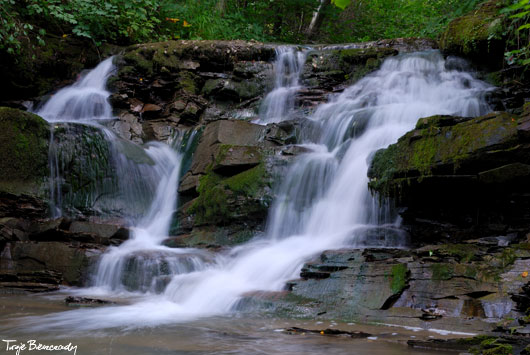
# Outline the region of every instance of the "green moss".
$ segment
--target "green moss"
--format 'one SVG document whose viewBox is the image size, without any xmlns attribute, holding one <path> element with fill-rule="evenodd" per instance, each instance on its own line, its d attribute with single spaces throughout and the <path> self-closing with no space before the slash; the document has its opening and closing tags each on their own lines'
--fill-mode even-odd
<svg viewBox="0 0 530 355">
<path fill-rule="evenodd" d="M 503 270 L 512 265 L 513 265 L 517 258 L 517 257 L 513 249 L 509 248 L 505 248 L 502 252 L 500 256 L 501 264 L 502 262 L 501 266 Z"/>
<path fill-rule="evenodd" d="M 512 355 L 513 353 L 513 346 L 509 344 L 499 344 L 486 349 L 482 350 L 481 354 L 484 355 Z"/>
<path fill-rule="evenodd" d="M 223 222 L 229 218 L 229 213 L 227 203 L 227 196 L 225 190 L 220 185 L 222 178 L 219 174 L 215 174 L 210 168 L 207 174 L 203 176 L 199 179 L 199 184 L 198 189 L 199 195 L 190 208 L 189 212 L 196 215 L 196 219 L 195 220 L 197 224 L 215 224 Z"/>
<path fill-rule="evenodd" d="M 224 82 L 224 79 L 210 79 L 205 82 L 205 83 L 202 89 L 202 94 L 206 96 L 209 96 L 213 94 L 215 90 L 216 90 L 222 86 Z"/>
<path fill-rule="evenodd" d="M 247 196 L 253 197 L 257 195 L 264 183 L 264 179 L 266 172 L 264 164 L 259 164 L 259 165 L 251 169 L 245 171 L 239 174 L 233 176 L 223 181 L 224 185 L 230 190 L 237 194 L 241 194 Z"/>
<path fill-rule="evenodd" d="M 453 267 L 447 264 L 442 264 L 436 263 L 431 265 L 432 277 L 433 280 L 437 280 L 437 281 L 450 279 L 453 275 Z"/>
<path fill-rule="evenodd" d="M 188 71 L 181 71 L 179 74 L 179 80 L 178 78 L 179 87 L 185 92 L 193 95 L 197 93 L 197 83 L 196 85 L 197 76 L 192 73 Z"/>
<path fill-rule="evenodd" d="M 488 49 L 487 43 L 492 39 L 500 39 L 502 36 L 503 28 L 502 15 L 499 15 L 499 8 L 497 0 L 491 0 L 481 5 L 476 11 L 469 14 L 453 20 L 449 25 L 446 31 L 442 36 L 440 42 L 441 49 L 468 54 L 477 51 L 479 46 L 483 46 Z"/>
<path fill-rule="evenodd" d="M 267 184 L 267 173 L 263 163 L 255 167 L 228 178 L 222 176 L 213 172 L 212 166 L 209 167 L 206 174 L 199 179 L 199 185 L 198 189 L 199 195 L 192 204 L 188 212 L 196 215 L 196 224 L 217 224 L 222 225 L 239 216 L 244 215 L 261 212 L 266 209 L 261 197 L 261 193 Z M 233 201 L 236 196 L 242 197 L 236 202 Z"/>
<path fill-rule="evenodd" d="M 420 129 L 409 132 L 385 150 L 378 151 L 374 156 L 369 173 L 371 179 L 369 187 L 385 195 L 396 194 L 407 180 L 397 180 L 405 176 L 415 176 L 420 180 L 426 176 L 430 176 L 438 165 L 452 165 L 455 173 L 463 162 L 474 154 L 489 147 L 503 147 L 516 142 L 517 136 L 516 128 L 517 122 L 513 115 L 506 113 L 495 113 L 458 123 L 458 118 L 452 118 L 454 125 L 445 125 L 449 118 L 441 116 L 420 120 L 417 125 Z"/>
<path fill-rule="evenodd" d="M 477 251 L 473 245 L 467 244 L 445 244 L 439 249 L 443 252 L 451 256 L 457 257 L 458 260 L 463 263 L 467 263 L 471 261 L 475 256 Z"/>
<path fill-rule="evenodd" d="M 10 108 L 0 107 L 0 151 L 2 154 L 2 159 L 0 159 L 1 182 L 4 187 L 10 186 L 17 188 L 8 192 L 15 193 L 36 193 L 40 188 L 42 181 L 48 177 L 48 152 L 49 126 L 43 119 L 36 115 L 26 112 Z"/>
<path fill-rule="evenodd" d="M 472 338 L 468 338 L 456 339 L 456 342 L 459 344 L 470 345 L 468 346 L 475 345 L 480 345 L 482 342 L 487 341 L 495 340 L 497 338 L 493 337 L 484 335 L 480 335 Z"/>
<path fill-rule="evenodd" d="M 390 283 L 390 287 L 393 293 L 395 294 L 400 292 L 406 287 L 407 279 L 408 267 L 404 264 L 398 264 L 392 266 L 391 272 Z"/>
<path fill-rule="evenodd" d="M 128 65 L 135 68 L 135 70 L 143 74 L 150 75 L 153 73 L 153 62 L 149 58 L 150 55 L 148 53 L 146 59 L 146 53 L 143 49 L 138 49 L 133 51 L 128 52 L 124 55 L 124 59 Z"/>
<path fill-rule="evenodd" d="M 215 158 L 215 164 L 217 165 L 221 163 L 226 157 L 229 151 L 235 145 L 227 144 L 220 144 L 218 152 Z"/>
</svg>

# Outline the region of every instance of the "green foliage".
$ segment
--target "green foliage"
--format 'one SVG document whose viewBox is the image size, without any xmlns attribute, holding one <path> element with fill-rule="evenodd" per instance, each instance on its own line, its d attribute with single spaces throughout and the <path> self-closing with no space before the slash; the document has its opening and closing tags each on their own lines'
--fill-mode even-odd
<svg viewBox="0 0 530 355">
<path fill-rule="evenodd" d="M 506 60 L 509 65 L 521 65 L 530 67 L 530 0 L 514 0 L 510 5 L 505 7 L 501 12 L 509 15 L 509 21 L 506 33 L 508 34 L 507 49 L 505 56 Z"/>
<path fill-rule="evenodd" d="M 420 37 L 437 38 L 451 20 L 462 15 L 471 10 L 483 0 L 372 0 L 370 1 L 354 1 L 342 11 L 337 8 L 329 9 L 328 20 L 323 26 L 320 37 L 325 41 L 335 42 L 366 41 L 388 38 L 411 37 Z"/>
<path fill-rule="evenodd" d="M 309 26 L 316 10 L 322 14 L 323 22 L 316 32 L 316 41 L 335 43 L 402 37 L 436 37 L 450 20 L 472 9 L 480 0 L 333 0 L 323 7 L 320 0 L 133 0 L 0 0 L 0 49 L 13 54 L 19 52 L 23 43 L 44 45 L 44 35 L 49 34 L 87 38 L 98 44 L 105 42 L 124 44 L 159 41 L 174 39 L 236 39 L 294 43 L 307 41 Z M 525 11 L 513 8 L 518 21 L 523 21 L 528 15 Z M 519 31 L 529 30 L 523 26 Z"/>
</svg>

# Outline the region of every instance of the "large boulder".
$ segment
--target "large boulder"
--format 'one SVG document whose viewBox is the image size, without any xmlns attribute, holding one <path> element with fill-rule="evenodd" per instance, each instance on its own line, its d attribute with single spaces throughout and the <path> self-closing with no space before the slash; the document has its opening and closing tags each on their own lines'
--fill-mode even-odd
<svg viewBox="0 0 530 355">
<path fill-rule="evenodd" d="M 87 279 L 87 273 L 90 265 L 101 252 L 93 245 L 76 246 L 71 244 L 59 242 L 16 242 L 6 244 L 2 249 L 0 263 L 0 288 L 31 291 L 44 291 L 57 290 L 60 285 L 82 285 Z"/>
<path fill-rule="evenodd" d="M 198 144 L 188 171 L 182 179 L 179 190 L 182 196 L 183 204 L 180 210 L 180 232 L 187 234 L 181 239 L 188 244 L 224 245 L 238 243 L 246 240 L 263 227 L 263 223 L 267 215 L 268 208 L 272 200 L 272 186 L 293 156 L 283 144 L 294 138 L 294 127 L 285 123 L 263 126 L 237 120 L 220 120 L 208 124 L 205 129 Z"/>
<path fill-rule="evenodd" d="M 369 172 L 370 188 L 383 196 L 394 198 L 397 204 L 408 208 L 402 214 L 406 223 L 419 232 L 412 234 L 418 238 L 434 240 L 448 237 L 455 238 L 474 237 L 478 232 L 488 234 L 517 232 L 522 234 L 530 223 L 529 217 L 522 206 L 527 206 L 530 202 L 527 197 L 530 190 L 527 183 L 530 173 L 530 162 L 529 117 L 499 112 L 475 118 L 467 118 L 447 116 L 436 116 L 420 119 L 415 129 L 399 139 L 397 143 L 377 152 L 374 157 Z"/>
<path fill-rule="evenodd" d="M 469 13 L 450 22 L 446 30 L 442 35 L 440 41 L 440 47 L 444 53 L 465 56 L 473 60 L 478 63 L 498 68 L 502 66 L 505 46 L 504 31 L 504 15 L 498 13 L 503 6 L 502 2 L 495 0 L 490 0 L 479 5 L 477 9 Z"/>
</svg>

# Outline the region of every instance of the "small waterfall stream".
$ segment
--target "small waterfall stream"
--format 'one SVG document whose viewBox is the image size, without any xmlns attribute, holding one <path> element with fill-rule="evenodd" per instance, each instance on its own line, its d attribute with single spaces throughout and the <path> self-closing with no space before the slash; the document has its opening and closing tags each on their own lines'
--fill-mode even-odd
<svg viewBox="0 0 530 355">
<path fill-rule="evenodd" d="M 130 305 L 76 310 L 51 315 L 37 320 L 35 328 L 51 327 L 84 330 L 112 327 L 132 328 L 181 322 L 202 317 L 225 314 L 236 309 L 241 297 L 252 291 L 281 291 L 286 281 L 297 278 L 304 262 L 322 250 L 370 244 L 365 239 L 367 229 L 374 228 L 377 217 L 372 210 L 374 202 L 367 189 L 367 171 L 372 154 L 378 149 L 388 146 L 413 127 L 419 118 L 437 114 L 476 116 L 490 111 L 483 97 L 489 85 L 475 79 L 471 74 L 449 68 L 438 51 L 400 55 L 387 59 L 379 70 L 369 75 L 319 107 L 310 119 L 318 128 L 303 145 L 310 151 L 298 158 L 285 178 L 270 212 L 266 237 L 236 247 L 212 260 L 196 251 L 166 248 L 160 245 L 176 198 L 174 191 L 178 159 L 171 160 L 172 169 L 162 168 L 164 173 L 149 214 L 138 226 L 133 238 L 118 248 L 112 248 L 102 259 L 95 284 L 114 295 L 126 284 L 121 270 L 143 268 L 137 275 L 144 285 L 135 289 L 148 293 Z M 141 256 L 152 250 L 160 252 L 155 260 L 128 266 L 127 254 Z M 270 121 L 274 121 L 285 113 L 284 97 L 273 99 L 270 93 L 267 105 L 281 107 L 282 114 L 270 114 Z M 180 264 L 167 265 L 165 261 L 170 254 L 184 261 Z M 160 157 L 161 146 L 153 146 L 150 155 L 156 162 Z M 163 282 L 155 277 L 164 267 L 166 271 Z M 399 238 L 390 244 L 399 247 Z M 295 79 L 289 89 L 299 85 Z"/>
<path fill-rule="evenodd" d="M 294 111 L 296 93 L 302 88 L 299 81 L 307 55 L 307 50 L 300 50 L 294 47 L 288 46 L 281 46 L 276 49 L 276 59 L 274 63 L 274 87 L 272 91 L 266 95 L 261 105 L 259 119 L 255 123 L 263 124 L 276 123 L 289 118 L 289 115 Z"/>
</svg>

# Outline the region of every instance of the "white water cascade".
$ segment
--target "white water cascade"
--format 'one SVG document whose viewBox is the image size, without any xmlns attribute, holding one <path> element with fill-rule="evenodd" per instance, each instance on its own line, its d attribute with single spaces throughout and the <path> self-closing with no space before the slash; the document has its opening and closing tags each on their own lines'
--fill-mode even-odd
<svg viewBox="0 0 530 355">
<path fill-rule="evenodd" d="M 310 119 L 318 129 L 308 133 L 305 146 L 311 151 L 298 158 L 285 178 L 270 213 L 267 236 L 232 249 L 201 269 L 173 276 L 163 293 L 142 298 L 131 305 L 69 311 L 35 319 L 34 328 L 46 329 L 50 327 L 84 330 L 111 327 L 133 328 L 187 321 L 201 317 L 225 314 L 234 310 L 242 297 L 256 291 L 280 291 L 287 280 L 297 278 L 303 263 L 324 250 L 366 244 L 362 239 L 377 219 L 372 210 L 373 202 L 367 188 L 367 171 L 372 154 L 378 149 L 388 146 L 413 127 L 419 118 L 437 114 L 476 116 L 490 111 L 484 99 L 488 86 L 468 73 L 449 69 L 446 62 L 437 51 L 412 54 L 407 54 L 387 59 L 379 70 L 364 78 L 327 103 L 320 106 Z M 144 241 L 142 232 L 130 242 L 155 248 L 154 242 L 160 240 L 147 237 Z M 150 234 L 149 226 L 143 230 Z"/>
<path fill-rule="evenodd" d="M 110 160 L 118 179 L 118 185 L 113 195 L 122 205 L 133 204 L 141 200 L 148 200 L 150 208 L 138 217 L 122 216 L 131 218 L 132 230 L 132 237 L 118 248 L 112 247 L 101 258 L 93 282 L 94 290 L 101 293 L 117 291 L 126 292 L 131 290 L 145 292 L 159 292 L 164 289 L 169 277 L 179 273 L 188 272 L 201 268 L 208 253 L 167 248 L 160 245 L 167 236 L 176 206 L 178 182 L 182 157 L 165 144 L 153 142 L 147 145 L 144 153 L 147 157 L 143 163 L 134 161 L 122 153 L 125 149 L 138 151 L 144 149 L 122 141 L 111 131 L 98 123 L 112 119 L 112 108 L 107 99 L 110 94 L 106 89 L 106 82 L 115 70 L 111 57 L 101 63 L 72 85 L 59 90 L 36 113 L 55 124 L 63 123 L 88 125 L 100 131 L 110 145 Z M 55 217 L 60 216 L 62 206 L 60 157 L 52 137 L 49 154 L 51 175 L 51 200 L 55 202 Z M 179 146 L 182 137 L 176 137 L 173 146 Z"/>
<path fill-rule="evenodd" d="M 106 89 L 106 83 L 108 78 L 112 75 L 115 70 L 113 63 L 113 56 L 102 62 L 85 76 L 81 78 L 72 85 L 64 88 L 55 93 L 36 113 L 45 119 L 50 122 L 59 122 L 82 121 L 88 122 L 112 118 L 112 108 L 107 100 L 110 94 Z"/>
<path fill-rule="evenodd" d="M 259 118 L 255 123 L 262 124 L 276 123 L 288 119 L 290 114 L 294 111 L 296 93 L 301 89 L 299 80 L 306 59 L 307 51 L 298 49 L 290 46 L 281 46 L 276 49 L 276 59 L 274 63 L 274 87 L 272 91 L 267 94 L 261 105 L 260 110 Z"/>
</svg>

